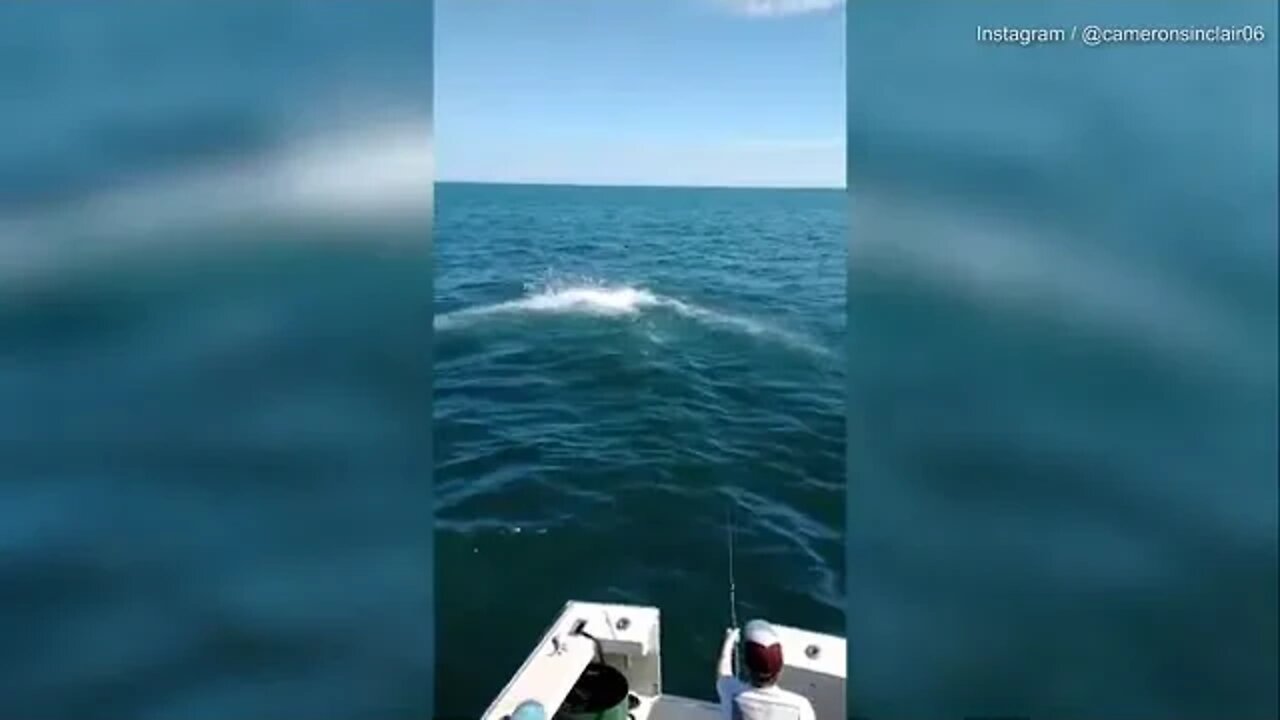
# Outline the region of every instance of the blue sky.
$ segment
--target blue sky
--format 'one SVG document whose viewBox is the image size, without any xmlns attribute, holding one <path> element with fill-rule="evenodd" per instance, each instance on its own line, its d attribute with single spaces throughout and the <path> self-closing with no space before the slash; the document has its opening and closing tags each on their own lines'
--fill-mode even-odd
<svg viewBox="0 0 1280 720">
<path fill-rule="evenodd" d="M 844 7 L 842 0 L 436 0 L 434 130 L 439 180 L 592 184 L 844 187 Z"/>
</svg>

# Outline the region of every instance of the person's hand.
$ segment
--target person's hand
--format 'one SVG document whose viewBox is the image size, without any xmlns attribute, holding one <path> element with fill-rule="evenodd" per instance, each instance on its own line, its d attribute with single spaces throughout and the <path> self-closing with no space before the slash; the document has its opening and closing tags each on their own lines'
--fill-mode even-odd
<svg viewBox="0 0 1280 720">
<path fill-rule="evenodd" d="M 738 628 L 728 628 L 725 633 L 717 668 L 718 677 L 722 678 L 727 677 L 731 677 L 736 675 L 736 665 L 734 662 L 736 644 L 739 634 Z"/>
</svg>

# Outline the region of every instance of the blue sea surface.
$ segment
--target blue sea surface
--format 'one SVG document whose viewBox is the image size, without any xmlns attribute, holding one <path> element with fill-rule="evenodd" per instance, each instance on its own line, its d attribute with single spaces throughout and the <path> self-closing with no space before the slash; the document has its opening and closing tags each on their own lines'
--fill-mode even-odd
<svg viewBox="0 0 1280 720">
<path fill-rule="evenodd" d="M 431 4 L 216 3 L 7 3 L 0 11 L 0 551 L 0 718 L 429 717 L 434 666 L 439 715 L 473 716 L 496 694 L 566 599 L 654 603 L 663 610 L 667 689 L 708 698 L 715 652 L 728 617 L 728 529 L 734 527 L 739 614 L 843 633 L 848 622 L 852 711 L 871 717 L 1276 717 L 1277 492 L 1276 6 L 1264 3 L 1074 3 L 1051 18 L 1015 14 L 1013 4 L 935 4 L 925 23 L 897 2 L 849 8 L 851 205 L 841 191 L 439 186 L 433 285 L 425 251 L 430 222 Z M 1130 24 L 1262 23 L 1274 37 L 1254 47 L 995 48 L 973 43 L 974 26 L 1107 21 Z"/>
<path fill-rule="evenodd" d="M 437 189 L 434 407 L 438 614 L 437 713 L 441 716 L 476 716 L 497 695 L 565 602 L 573 599 L 655 605 L 663 614 L 664 689 L 698 697 L 714 697 L 714 663 L 729 619 L 729 528 L 733 527 L 738 613 L 842 635 L 844 626 L 844 313 L 847 203 L 841 190 L 756 190 L 440 184 Z"/>
<path fill-rule="evenodd" d="M 0 8 L 0 372 L 0 717 L 46 720 L 109 718 L 429 718 L 432 651 L 429 424 L 431 5 L 323 5 L 296 2 L 191 4 L 9 3 Z"/>
<path fill-rule="evenodd" d="M 850 692 L 853 715 L 871 718 L 1277 718 L 1277 19 L 1275 3 L 1146 1 L 913 3 L 894 0 L 849 5 L 849 174 L 852 200 L 849 292 L 849 561 Z M 1081 28 L 1092 23 L 1111 29 L 1263 26 L 1262 44 L 1164 43 L 997 45 L 976 42 L 976 27 Z"/>
</svg>

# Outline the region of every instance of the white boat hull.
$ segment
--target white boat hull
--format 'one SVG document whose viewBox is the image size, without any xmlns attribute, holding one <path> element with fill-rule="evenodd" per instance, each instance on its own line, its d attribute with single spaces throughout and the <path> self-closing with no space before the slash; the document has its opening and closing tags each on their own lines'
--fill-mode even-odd
<svg viewBox="0 0 1280 720">
<path fill-rule="evenodd" d="M 625 675 L 632 695 L 631 720 L 715 720 L 721 717 L 717 702 L 663 694 L 662 685 L 660 612 L 652 607 L 570 601 L 547 630 L 519 669 L 483 715 L 483 720 L 505 720 L 522 702 L 534 700 L 547 710 L 548 719 L 554 716 L 585 669 L 599 654 L 601 660 Z M 818 720 L 841 720 L 845 717 L 846 647 L 844 638 L 778 625 L 773 626 L 783 644 L 785 667 L 779 684 L 810 699 Z M 707 670 L 709 694 L 714 694 L 712 667 Z"/>
</svg>

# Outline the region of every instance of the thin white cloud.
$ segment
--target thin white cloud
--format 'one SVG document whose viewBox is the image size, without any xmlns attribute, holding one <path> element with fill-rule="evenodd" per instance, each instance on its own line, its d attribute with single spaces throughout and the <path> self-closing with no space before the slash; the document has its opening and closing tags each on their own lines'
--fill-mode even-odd
<svg viewBox="0 0 1280 720">
<path fill-rule="evenodd" d="M 841 7 L 845 4 L 844 0 L 721 0 L 721 2 L 735 12 L 754 17 L 777 17 L 811 13 L 829 11 Z"/>
</svg>

